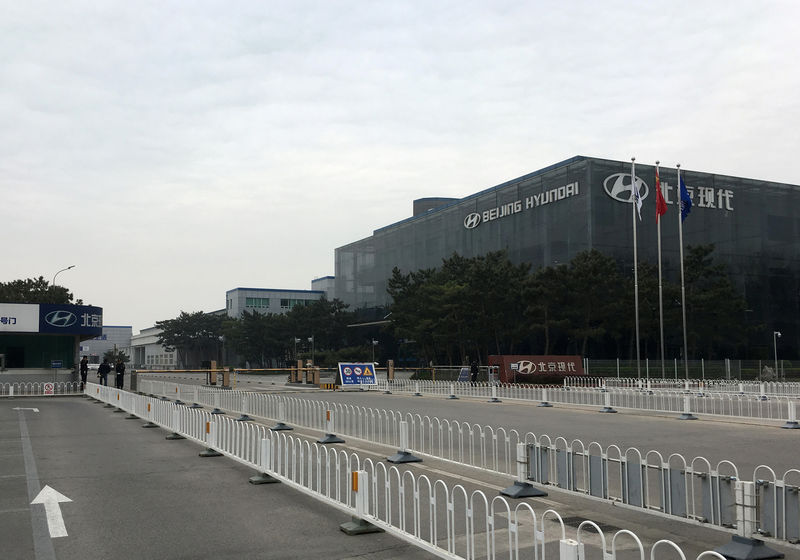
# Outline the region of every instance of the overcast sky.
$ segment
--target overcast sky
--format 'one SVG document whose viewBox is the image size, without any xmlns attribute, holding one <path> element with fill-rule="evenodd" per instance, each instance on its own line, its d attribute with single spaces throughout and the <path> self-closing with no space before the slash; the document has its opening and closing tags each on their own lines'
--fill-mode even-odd
<svg viewBox="0 0 800 560">
<path fill-rule="evenodd" d="M 320 1 L 72 1 L 0 0 L 0 179 L 2 243 L 0 281 L 43 276 L 50 282 L 59 269 L 75 264 L 57 279 L 86 303 L 103 307 L 105 325 L 132 325 L 135 332 L 181 313 L 225 308 L 225 291 L 237 287 L 309 289 L 313 278 L 334 274 L 334 248 L 370 236 L 373 230 L 411 216 L 413 199 L 432 196 L 462 197 L 579 154 L 663 165 L 798 184 L 800 77 L 796 31 L 800 2 L 713 1 L 622 2 Z"/>
</svg>

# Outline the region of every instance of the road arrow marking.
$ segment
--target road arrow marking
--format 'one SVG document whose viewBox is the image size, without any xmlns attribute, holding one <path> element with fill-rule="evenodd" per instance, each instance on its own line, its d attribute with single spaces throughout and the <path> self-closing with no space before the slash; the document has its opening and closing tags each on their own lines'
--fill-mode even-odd
<svg viewBox="0 0 800 560">
<path fill-rule="evenodd" d="M 46 484 L 31 504 L 43 504 L 45 508 L 49 531 L 51 538 L 54 538 L 67 536 L 67 532 L 65 526 L 60 508 L 59 502 L 71 502 L 73 501 Z"/>
<path fill-rule="evenodd" d="M 39 409 L 37 408 L 26 408 L 16 407 L 11 410 L 18 410 L 16 411 L 25 410 L 30 410 L 37 413 L 39 412 Z"/>
</svg>

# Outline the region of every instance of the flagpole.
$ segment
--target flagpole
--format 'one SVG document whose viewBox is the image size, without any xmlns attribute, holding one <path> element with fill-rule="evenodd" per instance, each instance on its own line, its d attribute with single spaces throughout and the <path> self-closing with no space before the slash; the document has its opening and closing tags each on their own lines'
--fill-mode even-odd
<svg viewBox="0 0 800 560">
<path fill-rule="evenodd" d="M 660 354 L 661 360 L 662 380 L 665 376 L 664 339 L 663 308 L 662 266 L 661 228 L 659 208 L 657 208 L 656 220 L 657 224 L 657 239 L 658 261 L 658 282 L 659 304 L 660 340 Z M 656 182 L 657 190 L 660 189 L 659 168 L 659 161 L 656 161 Z M 657 192 L 657 196 L 661 193 Z"/>
<path fill-rule="evenodd" d="M 638 286 L 638 268 L 637 245 L 637 238 L 636 215 L 637 207 L 635 164 L 635 158 L 631 158 L 631 200 L 633 232 L 634 266 L 635 314 L 636 348 L 637 370 L 637 378 L 641 380 L 640 355 L 639 307 Z"/>
<path fill-rule="evenodd" d="M 682 309 L 684 356 L 685 378 L 689 380 L 688 363 L 688 350 L 686 320 L 686 304 L 685 287 L 684 264 L 684 258 L 683 239 L 682 228 L 683 214 L 682 207 L 680 212 L 676 212 L 678 218 L 679 232 L 680 261 L 681 283 L 681 296 L 682 300 L 681 305 Z M 680 164 L 676 164 L 678 179 L 678 199 L 681 206 L 680 199 L 681 176 Z"/>
</svg>

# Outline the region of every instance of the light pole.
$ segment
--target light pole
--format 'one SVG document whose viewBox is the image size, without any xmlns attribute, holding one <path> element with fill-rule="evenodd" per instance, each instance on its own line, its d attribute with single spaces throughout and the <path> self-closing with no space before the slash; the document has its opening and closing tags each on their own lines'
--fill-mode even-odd
<svg viewBox="0 0 800 560">
<path fill-rule="evenodd" d="M 774 351 L 775 361 L 775 380 L 779 380 L 778 362 L 777 353 L 777 338 L 781 338 L 781 332 L 777 331 L 774 331 L 773 334 Z"/>
<path fill-rule="evenodd" d="M 297 343 L 300 342 L 301 339 L 297 338 L 298 337 L 293 337 L 294 345 L 294 352 L 293 357 L 296 362 L 297 360 Z"/>
<path fill-rule="evenodd" d="M 307 341 L 311 342 L 312 346 L 312 365 L 315 365 L 314 354 L 314 337 L 313 335 L 307 339 L 309 340 Z"/>
<path fill-rule="evenodd" d="M 375 361 L 375 348 L 379 343 L 380 342 L 372 338 L 371 342 L 372 346 L 372 362 L 374 365 Z"/>
<path fill-rule="evenodd" d="M 53 286 L 57 285 L 55 283 L 56 278 L 60 273 L 71 269 L 75 267 L 77 265 L 71 265 L 66 268 L 62 269 L 55 273 L 53 280 L 51 285 Z"/>
</svg>

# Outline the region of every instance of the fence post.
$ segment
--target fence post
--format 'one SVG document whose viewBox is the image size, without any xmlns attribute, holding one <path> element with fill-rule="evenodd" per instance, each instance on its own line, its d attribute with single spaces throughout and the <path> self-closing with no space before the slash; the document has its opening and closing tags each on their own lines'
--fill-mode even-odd
<svg viewBox="0 0 800 560">
<path fill-rule="evenodd" d="M 223 454 L 214 449 L 217 445 L 217 425 L 215 421 L 205 421 L 205 428 L 207 449 L 199 453 L 199 457 L 217 457 Z"/>
<path fill-rule="evenodd" d="M 493 403 L 497 403 L 502 402 L 497 397 L 497 388 L 496 384 L 492 384 L 491 391 L 492 396 L 488 402 Z"/>
<path fill-rule="evenodd" d="M 543 387 L 542 392 L 542 400 L 538 406 L 539 407 L 552 407 L 552 404 L 549 403 L 547 399 L 547 389 Z"/>
<path fill-rule="evenodd" d="M 422 396 L 421 392 L 420 391 L 420 385 L 418 381 L 416 382 L 415 383 L 415 391 L 414 396 Z"/>
<path fill-rule="evenodd" d="M 286 413 L 285 408 L 286 404 L 284 400 L 280 400 L 278 404 L 278 422 L 275 426 L 270 428 L 271 430 L 275 431 L 290 430 L 294 429 L 286 424 L 285 425 Z"/>
<path fill-rule="evenodd" d="M 159 426 L 152 422 L 153 415 L 152 406 L 152 402 L 146 403 L 147 418 L 148 422 L 141 427 L 146 428 L 155 428 Z"/>
<path fill-rule="evenodd" d="M 344 443 L 345 441 L 334 434 L 334 422 L 333 411 L 327 409 L 326 414 L 326 423 L 327 431 L 324 437 L 318 440 L 317 443 L 325 444 L 338 443 Z"/>
<path fill-rule="evenodd" d="M 187 408 L 194 408 L 192 409 L 201 408 L 203 407 L 199 404 L 198 405 L 199 397 L 199 386 L 195 386 L 194 389 L 194 393 L 193 404 Z"/>
<path fill-rule="evenodd" d="M 798 424 L 796 416 L 796 405 L 792 400 L 788 400 L 788 419 L 786 423 L 782 428 L 785 429 L 800 429 L 800 424 Z"/>
<path fill-rule="evenodd" d="M 690 396 L 686 395 L 684 397 L 684 411 L 678 419 L 681 420 L 695 420 L 698 418 L 691 413 L 690 402 Z"/>
<path fill-rule="evenodd" d="M 617 411 L 611 407 L 611 394 L 608 392 L 604 392 L 604 400 L 605 404 L 603 408 L 598 412 L 605 413 L 617 413 Z"/>
<path fill-rule="evenodd" d="M 762 540 L 749 537 L 757 531 L 757 512 L 758 498 L 756 494 L 756 482 L 736 480 L 735 485 L 737 520 L 737 529 L 738 535 L 733 535 L 731 542 L 713 550 L 729 559 L 740 560 L 757 558 L 762 559 L 783 558 L 784 555 L 766 547 Z"/>
<path fill-rule="evenodd" d="M 527 447 L 525 443 L 519 442 L 516 445 L 517 480 L 514 481 L 513 485 L 500 491 L 500 494 L 506 496 L 513 498 L 540 497 L 547 496 L 547 493 L 534 487 L 527 481 L 529 469 Z"/>
<path fill-rule="evenodd" d="M 399 422 L 400 442 L 400 448 L 396 454 L 387 458 L 387 461 L 394 463 L 399 463 L 420 462 L 423 460 L 411 454 L 408 450 L 408 442 L 409 438 L 408 427 L 408 422 L 404 421 Z"/>
<path fill-rule="evenodd" d="M 220 414 L 224 414 L 224 412 L 219 408 L 220 404 L 220 392 L 215 390 L 214 394 L 213 405 L 214 407 L 211 413 L 212 414 L 216 415 Z"/>
<path fill-rule="evenodd" d="M 584 549 L 584 543 L 580 543 L 573 539 L 561 539 L 559 543 L 559 560 L 578 560 L 585 558 Z"/>
<path fill-rule="evenodd" d="M 384 530 L 363 519 L 364 516 L 368 515 L 369 501 L 369 481 L 367 472 L 363 470 L 359 471 L 352 471 L 351 476 L 351 489 L 355 494 L 355 515 L 351 517 L 351 521 L 340 525 L 340 530 L 344 532 L 348 535 L 356 535 L 369 533 L 384 532 Z"/>
<path fill-rule="evenodd" d="M 172 425 L 171 427 L 173 431 L 170 435 L 166 436 L 165 439 L 170 440 L 180 440 L 186 438 L 180 434 L 180 412 L 176 404 L 172 412 Z"/>
<path fill-rule="evenodd" d="M 240 422 L 249 421 L 253 419 L 248 415 L 249 410 L 248 409 L 248 396 L 246 392 L 242 396 L 242 411 L 240 417 L 235 420 Z"/>
<path fill-rule="evenodd" d="M 260 459 L 260 474 L 252 476 L 248 480 L 249 483 L 256 485 L 281 482 L 279 480 L 269 475 L 266 471 L 270 470 L 272 453 L 272 441 L 268 438 L 261 438 Z"/>
<path fill-rule="evenodd" d="M 763 381 L 760 384 L 760 400 L 768 400 L 766 394 L 766 385 Z"/>
<path fill-rule="evenodd" d="M 458 399 L 458 398 L 455 393 L 455 385 L 451 383 L 450 386 L 450 394 L 448 398 L 452 400 Z"/>
</svg>

